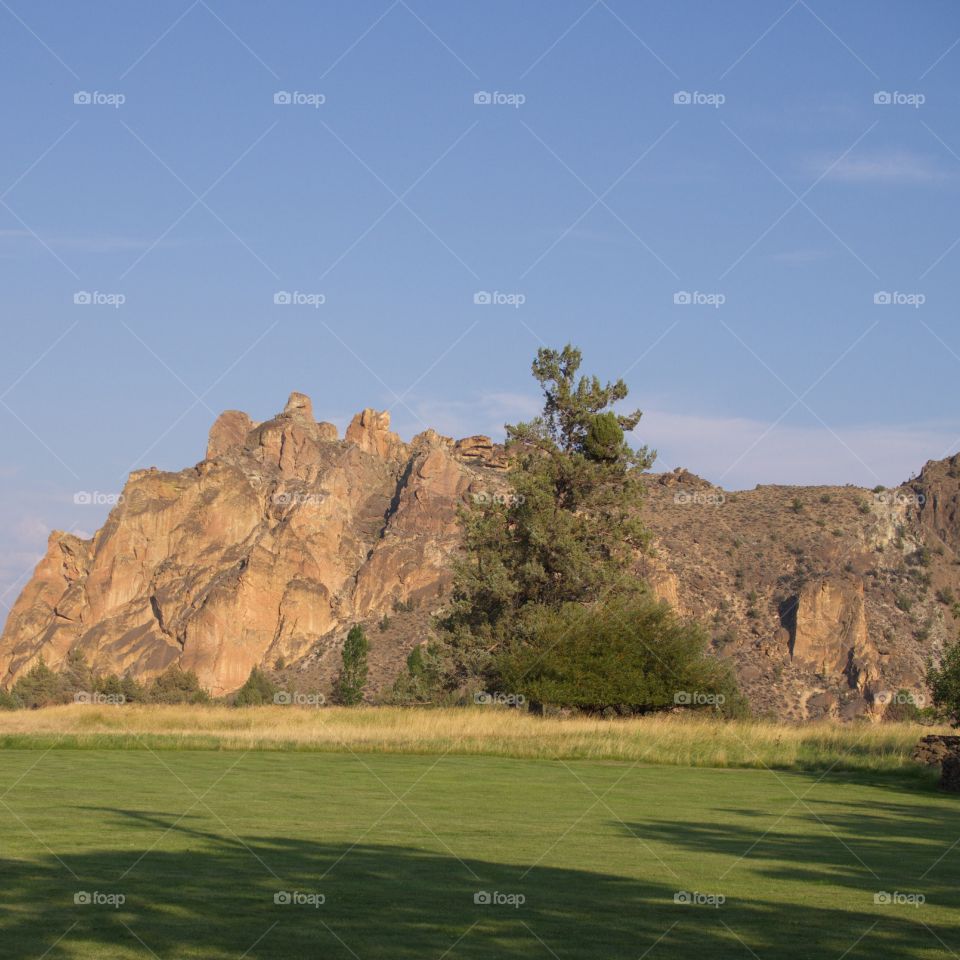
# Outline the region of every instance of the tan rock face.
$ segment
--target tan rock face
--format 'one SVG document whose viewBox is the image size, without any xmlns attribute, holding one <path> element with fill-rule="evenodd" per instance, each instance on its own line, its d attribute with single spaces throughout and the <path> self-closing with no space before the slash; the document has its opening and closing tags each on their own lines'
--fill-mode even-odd
<svg viewBox="0 0 960 960">
<path fill-rule="evenodd" d="M 844 675 L 850 686 L 861 690 L 879 677 L 879 653 L 868 636 L 862 583 L 825 579 L 806 584 L 797 599 L 791 641 L 791 658 L 813 668 L 819 673 L 827 676 Z"/>
<path fill-rule="evenodd" d="M 145 469 L 130 475 L 123 497 L 99 532 L 89 542 L 58 532 L 51 536 L 46 555 L 13 608 L 0 641 L 0 679 L 7 686 L 42 656 L 55 669 L 75 647 L 99 670 L 150 678 L 175 662 L 198 673 L 201 683 L 217 695 L 242 686 L 252 667 L 302 657 L 324 637 L 359 618 L 390 612 L 394 603 L 438 596 L 449 577 L 449 559 L 458 542 L 457 507 L 472 485 L 487 485 L 484 462 L 460 456 L 452 441 L 430 432 L 409 449 L 389 427 L 389 414 L 367 409 L 353 420 L 343 442 L 332 424 L 315 422 L 309 397 L 293 392 L 283 412 L 259 425 L 237 410 L 220 415 L 210 431 L 206 460 L 177 474 Z"/>
<path fill-rule="evenodd" d="M 371 453 L 385 459 L 393 459 L 401 457 L 406 453 L 406 447 L 397 434 L 390 431 L 390 414 L 386 411 L 381 412 L 368 408 L 354 417 L 347 429 L 345 439 L 349 442 L 354 443 L 367 453 Z"/>
</svg>

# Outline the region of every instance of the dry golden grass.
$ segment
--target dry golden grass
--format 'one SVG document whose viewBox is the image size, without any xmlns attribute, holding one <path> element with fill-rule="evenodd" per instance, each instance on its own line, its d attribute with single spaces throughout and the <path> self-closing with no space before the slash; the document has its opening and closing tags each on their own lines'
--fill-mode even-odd
<svg viewBox="0 0 960 960">
<path fill-rule="evenodd" d="M 667 765 L 796 769 L 892 770 L 914 767 L 909 755 L 921 736 L 936 731 L 914 724 L 817 724 L 798 726 L 669 715 L 612 720 L 585 717 L 547 718 L 499 708 L 421 709 L 378 707 L 310 709 L 278 706 L 232 708 L 217 706 L 104 706 L 74 705 L 39 710 L 0 713 L 0 748 L 30 748 L 56 745 L 85 748 L 248 749 L 485 755 L 550 759 L 608 759 Z"/>
</svg>

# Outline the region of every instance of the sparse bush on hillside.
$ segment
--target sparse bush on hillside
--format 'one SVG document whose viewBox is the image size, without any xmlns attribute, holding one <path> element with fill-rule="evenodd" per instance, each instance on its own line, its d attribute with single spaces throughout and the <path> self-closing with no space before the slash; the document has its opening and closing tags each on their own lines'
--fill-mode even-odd
<svg viewBox="0 0 960 960">
<path fill-rule="evenodd" d="M 195 673 L 191 671 L 183 671 L 178 665 L 173 665 L 156 678 L 146 691 L 146 700 L 151 703 L 164 704 L 199 704 L 209 702 L 210 698 L 209 693 L 201 687 Z"/>
<path fill-rule="evenodd" d="M 274 683 L 258 668 L 254 667 L 247 680 L 237 693 L 234 700 L 234 706 L 248 706 L 263 705 L 272 703 L 277 689 Z"/>
</svg>

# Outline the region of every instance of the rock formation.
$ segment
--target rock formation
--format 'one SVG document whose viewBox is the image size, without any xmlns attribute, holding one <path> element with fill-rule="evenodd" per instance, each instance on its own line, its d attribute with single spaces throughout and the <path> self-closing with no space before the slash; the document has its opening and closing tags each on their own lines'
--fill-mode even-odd
<svg viewBox="0 0 960 960">
<path fill-rule="evenodd" d="M 471 438 L 466 450 L 430 431 L 406 445 L 390 430 L 390 413 L 367 410 L 355 417 L 341 442 L 333 424 L 315 422 L 309 397 L 294 392 L 282 413 L 259 425 L 239 411 L 224 412 L 211 427 L 206 458 L 195 467 L 172 474 L 151 469 L 133 473 L 103 528 L 90 541 L 60 533 L 51 534 L 47 553 L 12 610 L 0 642 L 0 676 L 8 685 L 42 656 L 55 669 L 77 647 L 98 670 L 150 678 L 174 662 L 197 673 L 203 685 L 218 695 L 238 688 L 254 666 L 301 659 L 325 637 L 354 621 L 379 617 L 397 605 L 435 602 L 449 580 L 449 558 L 457 543 L 456 509 L 472 489 L 489 489 L 498 482 L 487 464 L 503 454 L 486 438 Z"/>
</svg>

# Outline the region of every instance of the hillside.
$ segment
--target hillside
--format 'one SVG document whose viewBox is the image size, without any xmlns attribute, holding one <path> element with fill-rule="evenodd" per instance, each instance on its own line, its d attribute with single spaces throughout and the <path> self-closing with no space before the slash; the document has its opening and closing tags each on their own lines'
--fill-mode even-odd
<svg viewBox="0 0 960 960">
<path fill-rule="evenodd" d="M 449 561 L 458 544 L 457 506 L 473 497 L 497 496 L 507 466 L 502 449 L 483 436 L 455 441 L 428 430 L 406 443 L 389 430 L 389 415 L 368 409 L 354 417 L 342 440 L 333 424 L 315 421 L 308 397 L 294 392 L 282 413 L 260 424 L 238 411 L 224 412 L 212 426 L 206 456 L 198 465 L 173 474 L 152 469 L 134 472 L 104 526 L 89 541 L 54 531 L 41 562 L 11 612 L 0 642 L 0 676 L 7 687 L 41 656 L 55 668 L 77 647 L 98 670 L 151 678 L 175 662 L 195 672 L 214 694 L 226 694 L 241 685 L 254 665 L 275 668 L 290 689 L 329 689 L 346 626 L 358 620 L 367 624 L 372 641 L 371 676 L 374 695 L 389 686 L 411 648 L 425 637 L 450 585 Z M 853 487 L 763 487 L 729 494 L 684 471 L 648 476 L 646 518 L 654 536 L 653 550 L 637 567 L 659 596 L 708 626 L 716 655 L 730 659 L 757 712 L 794 720 L 881 714 L 901 688 L 920 699 L 923 663 L 956 633 L 960 582 L 960 458 L 927 464 L 919 478 L 896 490 L 873 492 Z"/>
</svg>

